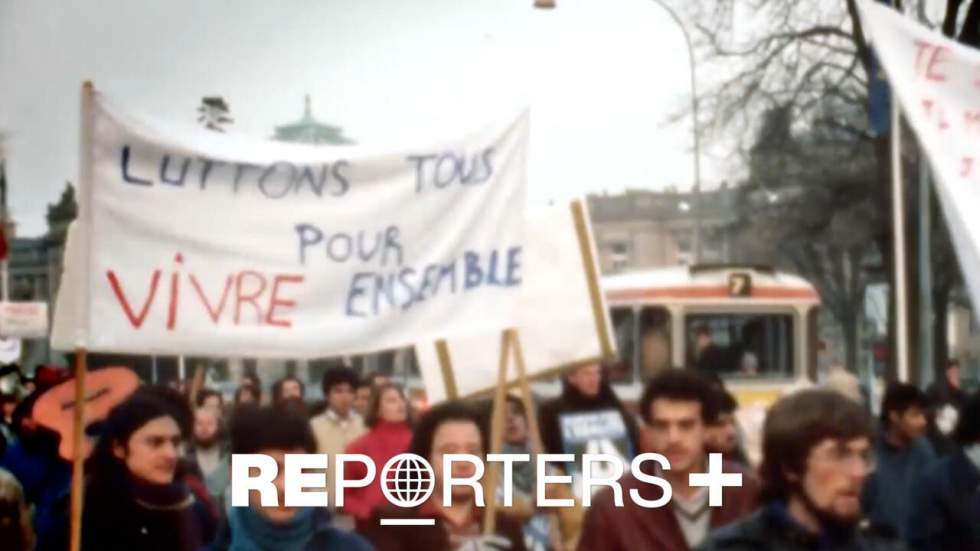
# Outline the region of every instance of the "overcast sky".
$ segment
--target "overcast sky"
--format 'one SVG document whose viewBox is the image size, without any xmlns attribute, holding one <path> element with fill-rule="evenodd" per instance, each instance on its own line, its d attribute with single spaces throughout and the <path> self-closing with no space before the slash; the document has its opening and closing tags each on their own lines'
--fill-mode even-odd
<svg viewBox="0 0 980 551">
<path fill-rule="evenodd" d="M 237 0 L 233 2 L 190 0 L 106 0 L 94 1 L 2 0 L 0 8 L 0 129 L 9 135 L 6 146 L 11 207 L 21 236 L 43 234 L 45 207 L 77 173 L 78 98 L 80 83 L 87 78 L 123 104 L 152 116 L 194 121 L 202 95 L 223 95 L 232 107 L 233 132 L 270 136 L 273 126 L 300 118 L 305 94 L 312 94 L 314 114 L 322 121 L 343 126 L 346 134 L 363 144 L 459 134 L 492 112 L 522 102 L 531 104 L 532 132 L 528 201 L 535 204 L 593 192 L 639 188 L 690 187 L 693 177 L 689 121 L 666 127 L 665 118 L 689 101 L 688 62 L 682 35 L 662 9 L 650 0 L 560 0 L 556 11 L 532 10 L 532 0 Z M 706 187 L 713 187 L 723 168 L 709 158 L 703 159 Z"/>
</svg>

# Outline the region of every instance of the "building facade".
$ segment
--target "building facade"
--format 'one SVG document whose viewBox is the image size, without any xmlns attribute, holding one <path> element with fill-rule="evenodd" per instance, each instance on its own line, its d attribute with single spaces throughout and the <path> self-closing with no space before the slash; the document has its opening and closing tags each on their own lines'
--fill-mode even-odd
<svg viewBox="0 0 980 551">
<path fill-rule="evenodd" d="M 587 198 L 601 269 L 606 274 L 658 267 L 699 263 L 723 263 L 732 261 L 732 228 L 737 220 L 737 189 L 724 185 L 718 189 L 699 193 L 673 191 L 627 190 L 620 194 L 591 195 Z M 701 257 L 697 260 L 695 251 L 697 227 L 700 222 Z"/>
</svg>

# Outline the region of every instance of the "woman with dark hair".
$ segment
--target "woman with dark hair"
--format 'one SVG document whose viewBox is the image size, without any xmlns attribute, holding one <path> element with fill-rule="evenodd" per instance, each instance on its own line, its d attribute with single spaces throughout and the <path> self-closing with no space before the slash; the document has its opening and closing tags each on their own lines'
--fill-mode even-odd
<svg viewBox="0 0 980 551">
<path fill-rule="evenodd" d="M 780 399 L 769 410 L 763 430 L 763 457 L 760 470 L 763 486 L 763 507 L 751 516 L 714 531 L 698 551 L 874 550 L 879 551 L 898 551 L 906 548 L 900 541 L 863 524 L 860 500 L 862 488 L 874 466 L 871 438 L 872 423 L 863 406 L 835 391 L 822 389 L 800 391 Z M 940 545 L 930 549 L 950 549 Z"/>
<path fill-rule="evenodd" d="M 409 405 L 401 386 L 391 383 L 385 383 L 374 389 L 365 420 L 365 425 L 369 430 L 349 444 L 346 449 L 347 454 L 362 454 L 371 458 L 379 474 L 389 459 L 399 454 L 407 452 L 412 439 Z M 366 487 L 348 489 L 345 493 L 344 512 L 354 517 L 359 532 L 372 520 L 375 507 L 388 503 L 381 489 L 381 481 L 377 479 Z M 358 471 L 364 467 L 357 462 L 348 466 L 352 473 L 347 478 L 361 478 L 367 473 Z"/>
<path fill-rule="evenodd" d="M 188 484 L 180 457 L 180 445 L 188 430 L 189 414 L 179 398 L 154 388 L 144 388 L 113 409 L 104 423 L 102 437 L 90 461 L 91 473 L 85 493 L 82 547 L 84 551 L 196 551 L 205 547 L 214 539 L 215 519 L 210 505 L 204 496 L 199 497 Z"/>
</svg>

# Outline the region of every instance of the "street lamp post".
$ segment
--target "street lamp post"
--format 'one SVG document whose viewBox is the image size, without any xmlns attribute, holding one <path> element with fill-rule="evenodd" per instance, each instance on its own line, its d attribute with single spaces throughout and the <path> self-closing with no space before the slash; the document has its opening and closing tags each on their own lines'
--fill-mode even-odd
<svg viewBox="0 0 980 551">
<path fill-rule="evenodd" d="M 653 0 L 667 12 L 681 30 L 686 43 L 690 67 L 691 102 L 692 116 L 692 135 L 694 151 L 694 188 L 692 196 L 693 208 L 695 219 L 695 225 L 693 249 L 695 265 L 701 261 L 701 247 L 702 217 L 701 202 L 700 137 L 698 130 L 699 114 L 698 105 L 699 107 L 696 78 L 696 60 L 694 55 L 693 46 L 688 30 L 675 10 L 662 0 Z"/>
<path fill-rule="evenodd" d="M 690 71 L 692 122 L 692 132 L 694 152 L 694 189 L 692 195 L 693 210 L 695 217 L 695 227 L 693 243 L 694 263 L 699 263 L 701 259 L 701 248 L 702 216 L 700 196 L 701 192 L 700 147 L 700 138 L 698 130 L 698 98 L 696 80 L 696 61 L 689 32 L 677 12 L 662 0 L 652 0 L 667 12 L 681 30 L 685 40 L 689 57 Z M 555 7 L 557 0 L 534 0 L 534 7 L 540 9 L 550 9 Z"/>
</svg>

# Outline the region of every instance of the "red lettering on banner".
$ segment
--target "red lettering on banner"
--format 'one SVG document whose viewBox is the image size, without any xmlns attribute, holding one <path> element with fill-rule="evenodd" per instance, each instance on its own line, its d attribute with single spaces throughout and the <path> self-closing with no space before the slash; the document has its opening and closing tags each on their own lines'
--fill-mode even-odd
<svg viewBox="0 0 980 551">
<path fill-rule="evenodd" d="M 949 125 L 945 110 L 941 104 L 937 104 L 931 99 L 922 99 L 922 106 L 927 118 L 931 122 L 935 122 L 939 130 L 945 130 L 949 128 Z"/>
<path fill-rule="evenodd" d="M 217 307 L 212 307 L 203 290 L 196 276 L 191 273 L 189 277 L 192 285 L 197 293 L 209 316 L 216 326 L 224 310 L 229 291 L 235 276 L 230 275 L 226 278 L 224 287 L 220 296 Z"/>
<path fill-rule="evenodd" d="M 947 61 L 949 51 L 947 47 L 943 46 L 938 46 L 928 42 L 920 40 L 915 40 L 914 43 L 916 47 L 917 51 L 915 63 L 915 71 L 929 80 L 941 82 L 946 80 L 945 75 L 939 72 L 939 66 Z"/>
<path fill-rule="evenodd" d="M 974 158 L 970 157 L 963 157 L 961 165 L 961 171 L 960 176 L 965 179 L 971 176 L 974 163 Z"/>
<path fill-rule="evenodd" d="M 965 129 L 967 133 L 974 131 L 980 133 L 980 111 L 966 111 L 964 114 Z"/>
<path fill-rule="evenodd" d="M 226 275 L 220 293 L 209 298 L 196 274 L 187 272 L 186 277 L 197 296 L 199 302 L 214 325 L 219 325 L 224 317 L 229 322 L 238 325 L 242 323 L 243 305 L 250 304 L 256 315 L 256 324 L 287 328 L 293 327 L 288 311 L 296 306 L 296 302 L 283 294 L 285 285 L 304 283 L 305 277 L 300 274 L 263 274 L 253 270 L 242 270 Z M 123 291 L 123 285 L 114 270 L 107 270 L 107 276 L 110 287 L 129 323 L 136 329 L 143 328 L 150 311 L 154 306 L 158 289 L 165 274 L 160 268 L 152 272 L 147 293 L 137 313 L 134 303 Z M 179 253 L 175 257 L 175 270 L 170 274 L 169 297 L 160 299 L 166 301 L 167 315 L 163 326 L 169 331 L 176 331 L 181 308 L 188 309 L 187 299 L 181 304 L 180 284 L 185 275 L 183 256 Z M 233 316 L 224 316 L 233 285 L 235 306 Z"/>
<path fill-rule="evenodd" d="M 286 319 L 285 320 L 275 319 L 275 312 L 277 307 L 291 308 L 295 306 L 295 301 L 283 299 L 279 298 L 279 287 L 280 283 L 302 283 L 305 277 L 301 275 L 277 275 L 274 279 L 270 296 L 269 306 L 267 311 L 266 324 L 281 327 L 289 328 L 292 324 L 290 320 Z"/>
<path fill-rule="evenodd" d="M 933 100 L 929 99 L 923 99 L 922 102 L 923 109 L 927 118 L 927 119 L 931 119 L 933 110 L 934 104 Z"/>
<path fill-rule="evenodd" d="M 134 314 L 129 302 L 123 292 L 119 281 L 115 273 L 111 269 L 106 273 L 111 287 L 125 314 L 133 327 L 139 329 L 145 320 L 155 296 L 161 274 L 161 270 L 157 269 L 153 273 L 150 284 L 150 288 L 146 299 L 138 315 Z"/>
<path fill-rule="evenodd" d="M 240 322 L 242 303 L 249 303 L 253 306 L 257 313 L 259 323 L 263 320 L 262 309 L 257 300 L 265 290 L 266 286 L 266 280 L 264 276 L 256 271 L 246 270 L 239 273 L 236 278 L 236 304 L 234 322 L 237 326 Z M 258 281 L 258 289 L 248 294 L 243 293 L 244 281 L 247 275 Z"/>
</svg>

